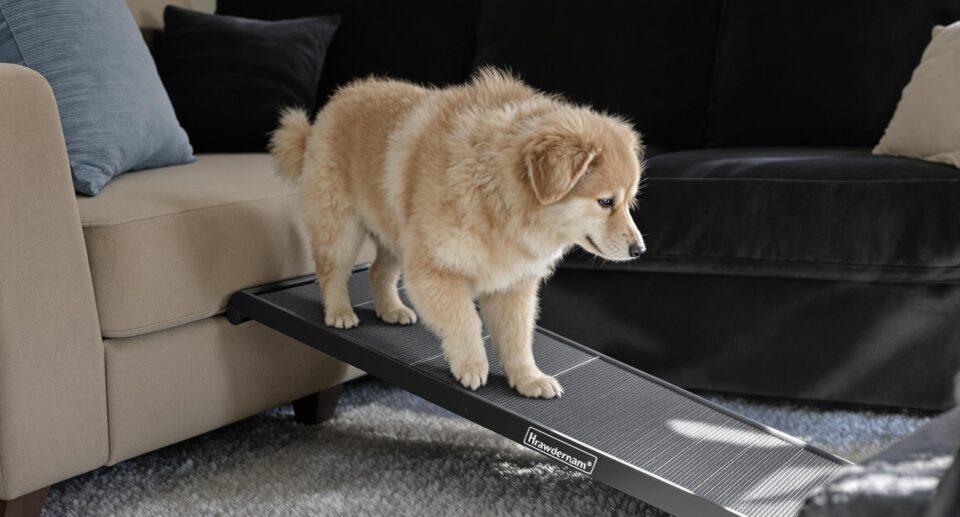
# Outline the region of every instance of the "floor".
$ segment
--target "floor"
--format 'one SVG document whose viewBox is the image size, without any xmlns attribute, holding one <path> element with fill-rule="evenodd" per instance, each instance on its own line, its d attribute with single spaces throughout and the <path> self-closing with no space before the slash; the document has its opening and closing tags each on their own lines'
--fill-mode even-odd
<svg viewBox="0 0 960 517">
<path fill-rule="evenodd" d="M 238 423 L 140 457 L 69 480 L 52 488 L 43 516 L 290 515 L 552 515 L 664 515 L 656 509 L 568 469 L 549 463 L 541 456 L 412 395 L 374 379 L 362 379 L 346 385 L 335 419 L 317 427 L 295 424 L 290 406 L 271 410 Z M 737 398 L 706 394 L 710 398 L 759 421 L 798 436 L 852 460 L 863 459 L 924 424 L 932 415 Z"/>
</svg>

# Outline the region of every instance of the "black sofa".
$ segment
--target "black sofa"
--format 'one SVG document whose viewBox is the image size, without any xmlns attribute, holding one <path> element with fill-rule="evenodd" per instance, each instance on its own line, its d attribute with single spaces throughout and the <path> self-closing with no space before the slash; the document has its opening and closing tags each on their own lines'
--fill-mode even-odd
<svg viewBox="0 0 960 517">
<path fill-rule="evenodd" d="M 338 13 L 344 16 L 320 80 L 322 97 L 347 80 L 374 73 L 439 85 L 463 82 L 477 65 L 507 66 L 534 85 L 627 117 L 646 137 L 647 168 L 636 222 L 647 238 L 648 254 L 632 264 L 608 264 L 574 253 L 543 289 L 542 325 L 679 385 L 695 389 L 933 409 L 952 406 L 951 381 L 960 361 L 960 171 L 944 165 L 871 155 L 935 26 L 960 20 L 960 0 L 679 0 L 665 1 L 477 0 L 218 0 L 219 13 L 269 19 Z"/>
</svg>

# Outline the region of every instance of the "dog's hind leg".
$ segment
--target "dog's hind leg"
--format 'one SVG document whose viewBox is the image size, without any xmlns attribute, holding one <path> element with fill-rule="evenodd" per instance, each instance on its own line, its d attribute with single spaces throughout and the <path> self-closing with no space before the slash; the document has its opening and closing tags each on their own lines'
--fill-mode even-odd
<svg viewBox="0 0 960 517">
<path fill-rule="evenodd" d="M 324 321 L 327 326 L 343 329 L 348 329 L 359 325 L 359 319 L 353 309 L 348 290 L 348 283 L 357 256 L 365 235 L 365 233 L 357 220 L 342 220 L 335 233 L 321 232 L 328 236 L 326 239 L 314 239 L 313 250 L 317 279 L 324 305 Z"/>
<path fill-rule="evenodd" d="M 543 373 L 536 365 L 532 351 L 532 341 L 537 311 L 538 298 L 537 293 L 540 279 L 528 279 L 511 286 L 505 290 L 485 294 L 480 297 L 479 302 L 483 317 L 491 333 L 491 337 L 498 356 L 506 374 L 509 385 L 526 397 L 552 398 L 562 396 L 563 389 L 556 379 Z"/>
<path fill-rule="evenodd" d="M 401 271 L 399 258 L 387 248 L 378 242 L 376 258 L 370 269 L 369 277 L 374 304 L 377 315 L 384 322 L 403 325 L 415 324 L 417 320 L 417 314 L 402 302 L 399 296 L 397 285 Z"/>
<path fill-rule="evenodd" d="M 324 304 L 324 320 L 326 325 L 342 329 L 354 328 L 360 321 L 353 309 L 348 292 L 348 283 L 353 267 L 366 233 L 357 214 L 349 200 L 349 196 L 342 179 L 328 170 L 315 174 L 305 175 L 303 187 L 304 197 L 301 203 L 305 228 L 310 238 L 318 283 Z"/>
<path fill-rule="evenodd" d="M 453 376 L 464 386 L 474 391 L 487 382 L 489 368 L 481 332 L 481 322 L 472 298 L 472 286 L 466 279 L 456 274 L 435 269 L 423 264 L 405 264 L 404 271 L 406 288 L 411 300 L 428 328 L 440 339 L 443 353 L 447 360 Z"/>
</svg>

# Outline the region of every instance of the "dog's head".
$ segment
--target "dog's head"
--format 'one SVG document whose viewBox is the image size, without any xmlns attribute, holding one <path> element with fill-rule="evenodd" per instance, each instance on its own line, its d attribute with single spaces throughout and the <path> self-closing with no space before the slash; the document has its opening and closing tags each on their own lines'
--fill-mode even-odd
<svg viewBox="0 0 960 517">
<path fill-rule="evenodd" d="M 616 118 L 602 115 L 583 108 L 575 108 L 550 114 L 539 121 L 523 151 L 526 179 L 537 202 L 552 215 L 551 223 L 574 243 L 602 258 L 618 261 L 633 260 L 645 251 L 645 244 L 629 212 L 634 205 L 642 170 L 642 148 L 638 135 L 628 124 Z"/>
</svg>

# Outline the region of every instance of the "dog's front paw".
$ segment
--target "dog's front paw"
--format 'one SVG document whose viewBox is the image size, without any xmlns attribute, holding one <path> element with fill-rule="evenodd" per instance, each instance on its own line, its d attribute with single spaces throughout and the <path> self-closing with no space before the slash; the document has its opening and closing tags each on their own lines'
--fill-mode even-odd
<svg viewBox="0 0 960 517">
<path fill-rule="evenodd" d="M 378 317 L 383 321 L 390 324 L 409 325 L 416 323 L 418 319 L 417 314 L 411 309 L 402 305 L 401 306 L 383 311 L 377 313 Z"/>
<path fill-rule="evenodd" d="M 326 311 L 324 321 L 327 326 L 333 327 L 339 329 L 349 329 L 355 327 L 359 324 L 359 319 L 355 312 L 351 309 L 344 309 L 346 310 L 334 311 Z"/>
<path fill-rule="evenodd" d="M 451 362 L 451 372 L 454 376 L 464 387 L 475 390 L 486 384 L 488 376 L 489 368 L 488 362 L 485 359 L 472 361 Z"/>
<path fill-rule="evenodd" d="M 511 382 L 511 386 L 515 388 L 519 393 L 527 397 L 550 399 L 556 397 L 561 397 L 564 391 L 559 382 L 553 377 L 538 371 L 537 372 L 522 376 L 519 381 L 515 383 Z"/>
</svg>

